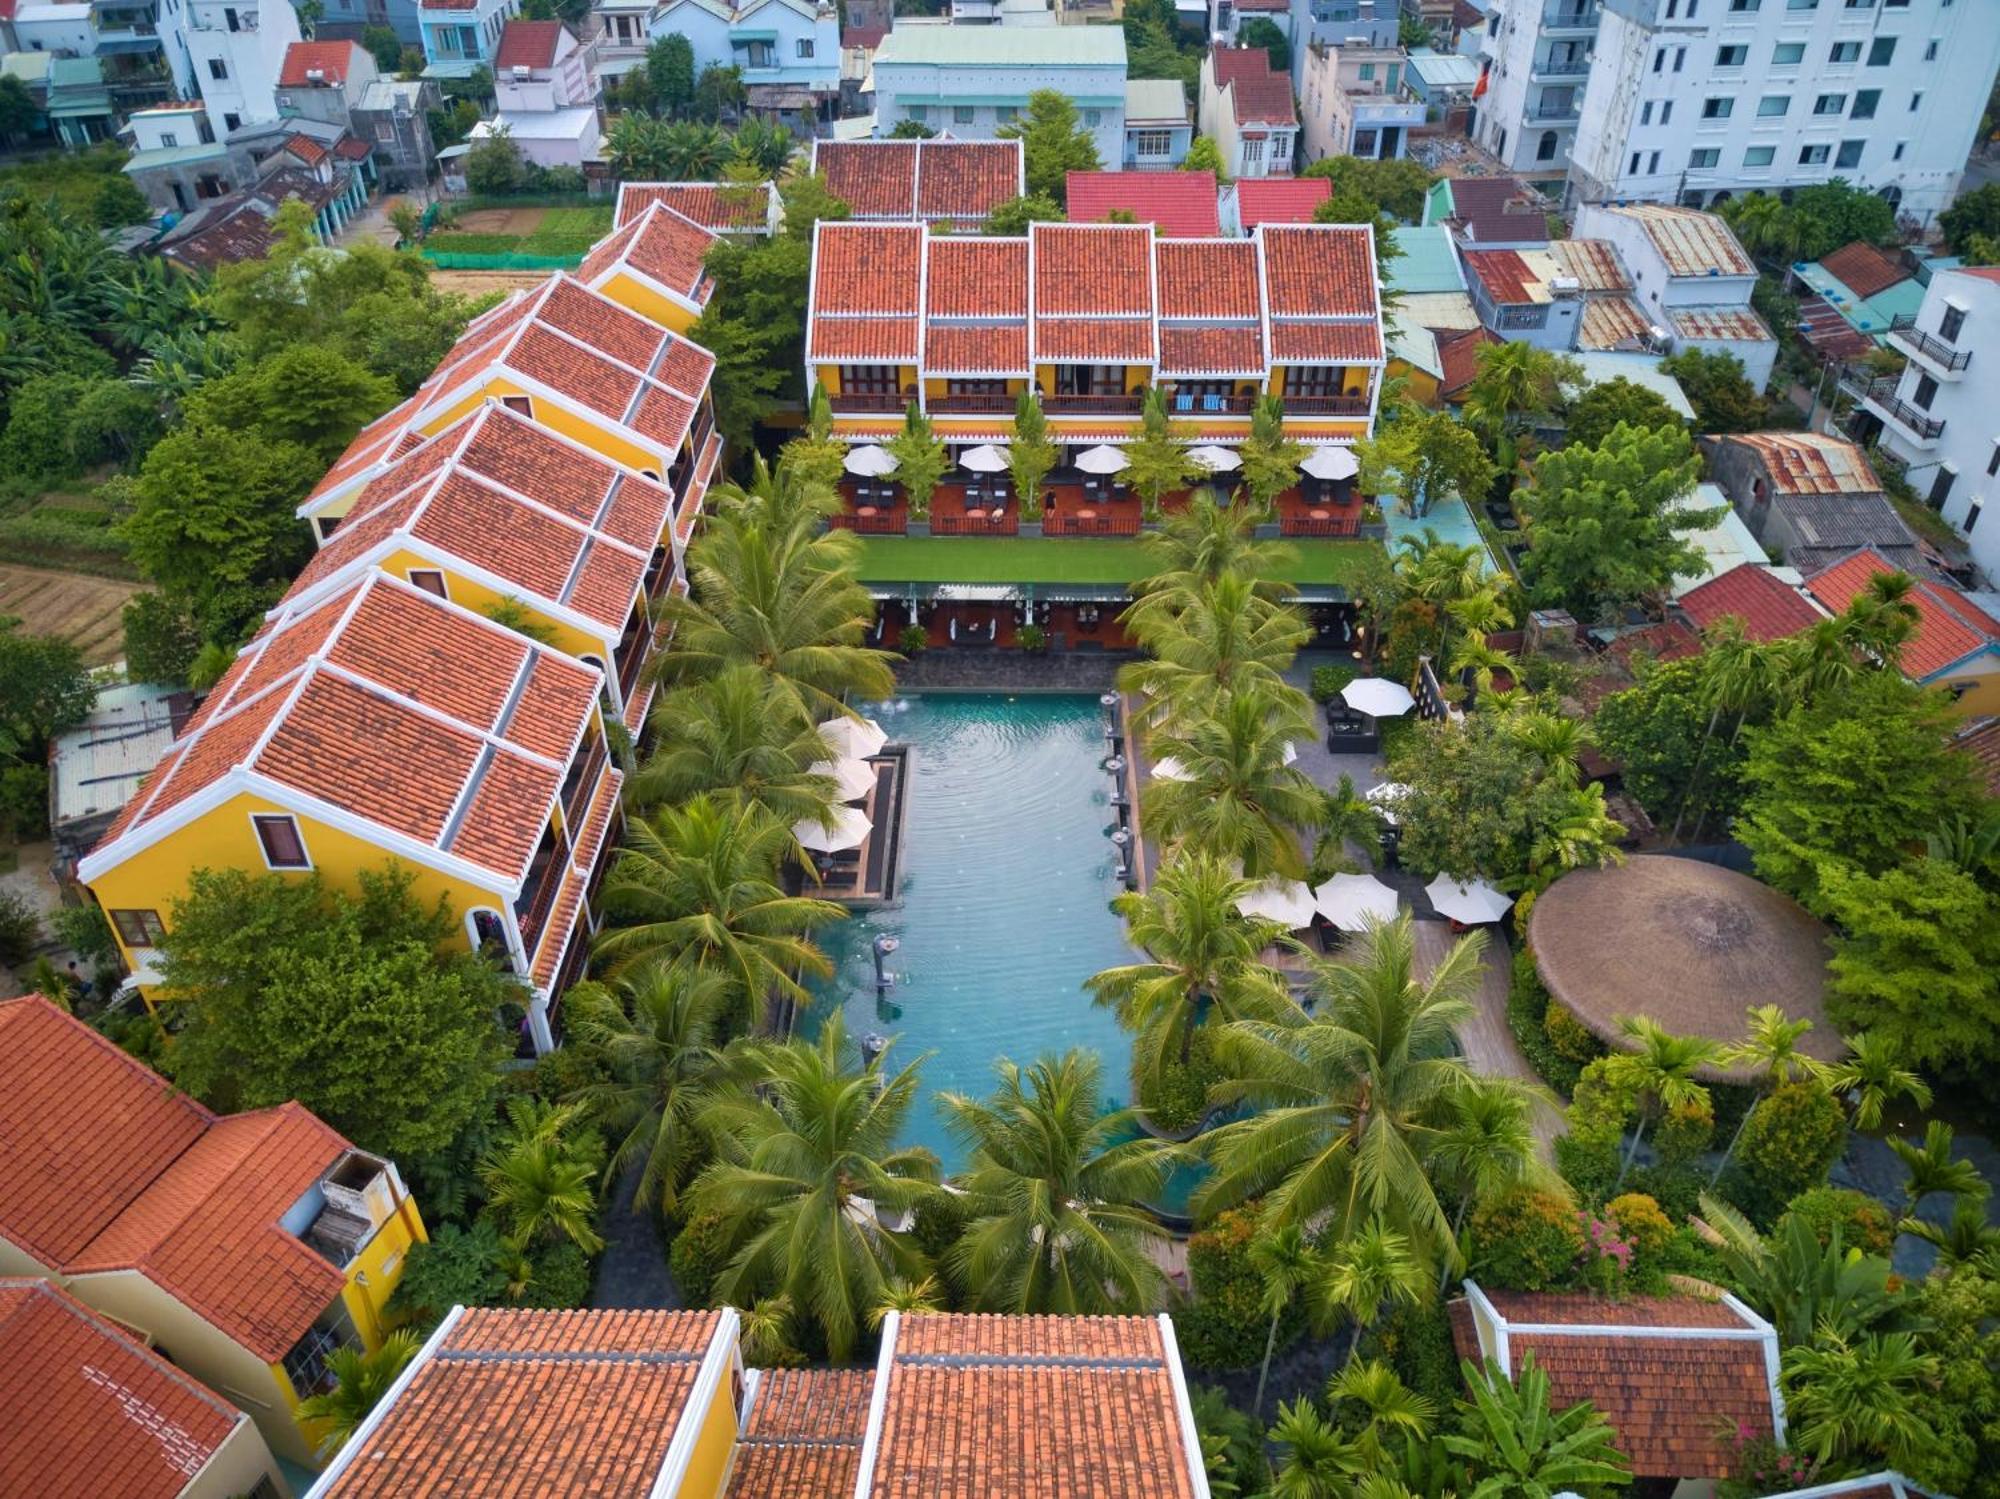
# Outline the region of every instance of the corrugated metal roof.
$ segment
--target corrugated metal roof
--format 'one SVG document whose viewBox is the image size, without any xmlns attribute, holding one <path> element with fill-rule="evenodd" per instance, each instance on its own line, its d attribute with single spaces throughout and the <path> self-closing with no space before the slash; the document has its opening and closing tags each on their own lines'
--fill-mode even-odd
<svg viewBox="0 0 2000 1499">
<path fill-rule="evenodd" d="M 1815 433 L 1766 432 L 1736 435 L 1723 440 L 1749 449 L 1761 458 L 1773 488 L 1782 495 L 1880 494 L 1883 488 L 1861 449 L 1855 443 Z"/>
<path fill-rule="evenodd" d="M 175 737 L 174 689 L 150 684 L 123 684 L 103 689 L 90 716 L 78 727 L 55 737 L 50 758 L 52 775 L 52 820 L 57 824 L 116 813 L 128 802 Z"/>
<path fill-rule="evenodd" d="M 1631 296 L 1603 296 L 1586 300 L 1578 332 L 1578 349 L 1612 351 L 1621 347 L 1636 348 L 1648 334 L 1651 321 Z"/>
<path fill-rule="evenodd" d="M 1612 205 L 1605 210 L 1637 221 L 1644 229 L 1671 275 L 1678 277 L 1695 277 L 1712 275 L 1754 276 L 1757 269 L 1725 222 L 1717 214 L 1660 204 Z"/>
<path fill-rule="evenodd" d="M 1681 337 L 1695 340 L 1761 342 L 1773 340 L 1774 334 L 1752 309 L 1736 307 L 1681 307 L 1666 309 L 1673 327 Z"/>
<path fill-rule="evenodd" d="M 1552 240 L 1546 249 L 1565 273 L 1577 279 L 1583 291 L 1631 291 L 1633 283 L 1610 241 L 1599 239 Z"/>
</svg>

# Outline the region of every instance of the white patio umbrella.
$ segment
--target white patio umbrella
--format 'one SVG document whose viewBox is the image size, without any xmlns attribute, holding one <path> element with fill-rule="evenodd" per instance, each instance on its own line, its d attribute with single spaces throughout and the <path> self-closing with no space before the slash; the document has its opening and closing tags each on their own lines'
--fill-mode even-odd
<svg viewBox="0 0 2000 1499">
<path fill-rule="evenodd" d="M 1365 793 L 1365 799 L 1379 808 L 1384 819 L 1390 827 L 1399 827 L 1400 823 L 1396 813 L 1397 806 L 1412 794 L 1412 788 L 1402 783 L 1382 782 Z"/>
<path fill-rule="evenodd" d="M 1194 778 L 1175 757 L 1168 756 L 1162 758 L 1153 765 L 1151 774 L 1154 779 L 1168 781 L 1187 781 Z"/>
<path fill-rule="evenodd" d="M 1189 449 L 1186 455 L 1190 461 L 1209 472 L 1233 471 L 1241 467 L 1241 458 L 1234 450 L 1217 445 L 1201 445 Z"/>
<path fill-rule="evenodd" d="M 1437 912 L 1469 926 L 1499 920 L 1514 903 L 1514 898 L 1483 881 L 1459 882 L 1440 875 L 1425 888 Z"/>
<path fill-rule="evenodd" d="M 897 465 L 896 459 L 883 446 L 871 444 L 853 448 L 845 455 L 844 466 L 847 472 L 863 477 L 881 477 L 893 472 Z"/>
<path fill-rule="evenodd" d="M 1315 448 L 1300 465 L 1303 472 L 1313 477 L 1329 480 L 1335 480 L 1354 477 L 1359 473 L 1359 463 L 1349 448 L 1336 445 L 1323 445 Z"/>
<path fill-rule="evenodd" d="M 959 462 L 961 467 L 969 471 L 980 473 L 994 473 L 1006 470 L 1009 466 L 1008 455 L 1004 449 L 994 444 L 982 444 L 968 450 L 961 455 Z"/>
<path fill-rule="evenodd" d="M 1371 920 L 1378 922 L 1392 920 L 1398 912 L 1399 894 L 1373 875 L 1337 874 L 1321 883 L 1315 893 L 1315 909 L 1337 928 L 1346 931 L 1364 931 Z"/>
<path fill-rule="evenodd" d="M 879 753 L 888 738 L 878 723 L 871 719 L 840 716 L 819 725 L 819 736 L 830 749 L 833 758 L 863 759 Z"/>
<path fill-rule="evenodd" d="M 1312 890 L 1300 881 L 1274 877 L 1262 882 L 1236 902 L 1237 909 L 1246 916 L 1268 920 L 1281 924 L 1289 931 L 1309 926 L 1315 911 L 1315 900 Z"/>
<path fill-rule="evenodd" d="M 1118 472 L 1128 466 L 1127 457 L 1121 449 L 1108 445 L 1096 445 L 1078 455 L 1075 466 L 1086 473 L 1106 475 Z"/>
<path fill-rule="evenodd" d="M 1342 697 L 1349 707 L 1373 717 L 1397 717 L 1409 712 L 1416 704 L 1413 695 L 1399 683 L 1386 679 L 1369 677 L 1356 679 L 1342 689 Z"/>
<path fill-rule="evenodd" d="M 819 761 L 809 767 L 809 774 L 825 776 L 834 780 L 840 800 L 847 802 L 859 800 L 877 785 L 876 771 L 865 760 L 845 758 L 834 760 Z"/>
<path fill-rule="evenodd" d="M 842 805 L 834 809 L 834 823 L 830 829 L 811 819 L 802 820 L 794 824 L 793 832 L 800 845 L 809 851 L 836 852 L 858 848 L 872 830 L 871 820 L 857 808 Z"/>
</svg>

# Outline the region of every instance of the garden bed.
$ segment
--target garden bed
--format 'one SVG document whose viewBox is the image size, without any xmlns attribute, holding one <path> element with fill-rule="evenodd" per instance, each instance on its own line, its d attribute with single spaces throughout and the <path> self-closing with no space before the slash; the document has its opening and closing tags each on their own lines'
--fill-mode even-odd
<svg viewBox="0 0 2000 1499">
<path fill-rule="evenodd" d="M 434 231 L 423 243 L 426 255 L 451 256 L 469 255 L 492 256 L 520 255 L 552 259 L 580 259 L 612 229 L 613 207 L 608 205 L 558 208 L 520 207 L 479 209 L 463 214 L 453 228 Z"/>
</svg>

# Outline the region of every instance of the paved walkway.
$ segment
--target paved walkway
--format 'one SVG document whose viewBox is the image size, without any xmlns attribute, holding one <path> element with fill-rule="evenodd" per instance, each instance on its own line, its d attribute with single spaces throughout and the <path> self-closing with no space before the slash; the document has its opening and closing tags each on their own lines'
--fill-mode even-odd
<svg viewBox="0 0 2000 1499">
<path fill-rule="evenodd" d="M 677 1309 L 684 1304 L 669 1272 L 666 1259 L 667 1247 L 656 1226 L 656 1215 L 650 1210 L 636 1211 L 632 1202 L 640 1173 L 635 1169 L 627 1171 L 601 1225 L 607 1245 L 598 1267 L 590 1303 L 593 1308 L 620 1309 Z"/>
<path fill-rule="evenodd" d="M 1507 1021 L 1506 1007 L 1510 984 L 1510 954 L 1497 929 L 1492 929 L 1482 957 L 1480 982 L 1472 998 L 1477 1013 L 1457 1032 L 1467 1060 L 1480 1075 L 1512 1078 L 1540 1088 L 1541 1081 L 1515 1043 Z M 1427 978 L 1443 960 L 1456 940 L 1447 921 L 1419 920 L 1413 923 L 1418 973 Z M 1553 1140 L 1563 1131 L 1563 1118 L 1554 1103 L 1545 1099 L 1536 1106 L 1535 1131 L 1546 1155 L 1552 1155 Z"/>
</svg>

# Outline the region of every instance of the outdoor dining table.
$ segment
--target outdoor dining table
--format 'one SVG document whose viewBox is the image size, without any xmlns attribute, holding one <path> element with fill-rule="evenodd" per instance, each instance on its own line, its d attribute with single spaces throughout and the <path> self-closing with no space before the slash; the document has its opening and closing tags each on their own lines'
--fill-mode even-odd
<svg viewBox="0 0 2000 1499">
<path fill-rule="evenodd" d="M 1314 508 L 1309 511 L 1309 518 L 1315 520 L 1324 520 L 1330 518 L 1330 512 L 1322 508 Z"/>
</svg>

